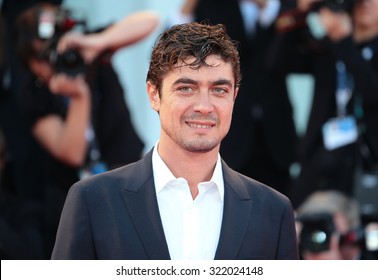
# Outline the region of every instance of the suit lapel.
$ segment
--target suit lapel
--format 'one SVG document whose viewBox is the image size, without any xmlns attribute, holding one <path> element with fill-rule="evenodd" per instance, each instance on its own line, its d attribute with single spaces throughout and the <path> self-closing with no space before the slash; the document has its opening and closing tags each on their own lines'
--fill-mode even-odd
<svg viewBox="0 0 378 280">
<path fill-rule="evenodd" d="M 149 152 L 143 159 L 135 164 L 133 170 L 131 171 L 133 175 L 127 179 L 127 183 L 123 191 L 123 196 L 132 221 L 140 237 L 146 251 L 150 259 L 170 259 L 169 252 L 159 212 L 152 174 L 152 152 Z M 215 259 L 235 259 L 244 237 L 250 218 L 252 207 L 250 196 L 239 176 L 222 161 L 223 173 L 225 184 L 224 209 L 220 237 L 215 257 Z"/>
<path fill-rule="evenodd" d="M 135 169 L 131 179 L 129 179 L 127 185 L 123 191 L 123 195 L 131 218 L 140 237 L 146 251 L 150 258 L 151 259 L 170 259 L 170 257 L 162 225 L 158 207 L 152 172 L 152 152 L 149 152 L 142 160 L 136 163 L 134 167 Z"/>
<path fill-rule="evenodd" d="M 250 218 L 252 207 L 251 199 L 249 193 L 248 193 L 238 175 L 223 162 L 222 161 L 223 169 L 223 173 L 225 184 L 224 207 L 222 224 L 220 237 L 215 257 L 215 259 L 224 259 L 228 260 L 235 259 L 244 237 Z"/>
</svg>

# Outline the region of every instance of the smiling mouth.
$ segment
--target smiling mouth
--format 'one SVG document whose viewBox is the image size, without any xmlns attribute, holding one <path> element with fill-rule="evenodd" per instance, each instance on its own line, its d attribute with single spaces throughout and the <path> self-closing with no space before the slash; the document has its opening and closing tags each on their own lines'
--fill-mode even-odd
<svg viewBox="0 0 378 280">
<path fill-rule="evenodd" d="M 215 125 L 211 124 L 205 124 L 191 123 L 187 122 L 188 126 L 193 128 L 202 129 L 208 129 L 213 127 Z"/>
</svg>

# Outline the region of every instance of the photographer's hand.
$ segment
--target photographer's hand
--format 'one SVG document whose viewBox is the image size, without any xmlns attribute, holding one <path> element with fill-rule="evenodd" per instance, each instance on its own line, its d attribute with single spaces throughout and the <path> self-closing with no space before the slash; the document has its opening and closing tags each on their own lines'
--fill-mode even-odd
<svg viewBox="0 0 378 280">
<path fill-rule="evenodd" d="M 101 35 L 96 33 L 92 34 L 85 35 L 77 32 L 69 32 L 64 35 L 59 41 L 57 49 L 59 53 L 63 53 L 65 51 L 69 49 L 78 49 L 86 64 L 91 63 L 98 55 L 104 51 L 105 47 L 105 43 L 102 39 Z"/>
<path fill-rule="evenodd" d="M 351 35 L 353 29 L 352 25 L 352 21 L 349 15 L 345 12 L 340 11 L 336 12 L 332 11 L 328 8 L 325 7 L 319 10 L 319 17 L 322 24 L 328 36 L 332 41 L 336 42 Z"/>
<path fill-rule="evenodd" d="M 67 75 L 63 73 L 58 73 L 51 78 L 49 82 L 49 88 L 52 93 L 69 97 L 74 98 L 78 98 L 90 96 L 90 92 L 89 87 L 83 75 L 81 74 L 74 77 Z"/>
</svg>

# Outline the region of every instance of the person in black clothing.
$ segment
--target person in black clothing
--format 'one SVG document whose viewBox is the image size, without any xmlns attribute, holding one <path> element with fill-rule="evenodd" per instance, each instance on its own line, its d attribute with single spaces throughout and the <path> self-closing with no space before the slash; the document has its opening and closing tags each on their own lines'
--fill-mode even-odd
<svg viewBox="0 0 378 280">
<path fill-rule="evenodd" d="M 306 132 L 299 146 L 299 162 L 301 166 L 301 171 L 293 186 L 289 195 L 295 208 L 299 206 L 309 194 L 317 190 L 336 189 L 349 195 L 353 194 L 355 169 L 361 157 L 359 141 L 362 131 L 372 154 L 376 156 L 378 152 L 378 78 L 378 0 L 358 0 L 351 10 L 341 9 L 335 11 L 324 5 L 316 12 L 311 13 L 314 1 L 298 1 L 296 16 L 300 14 L 307 17 L 309 24 L 305 21 L 286 29 L 276 36 L 273 48 L 270 66 L 277 71 L 308 73 L 312 74 L 315 80 L 313 100 Z M 317 29 L 312 23 L 317 23 Z"/>
<path fill-rule="evenodd" d="M 0 17 L 0 132 L 0 183 L 0 259 L 41 259 L 46 258 L 43 241 L 43 210 L 42 206 L 44 183 L 43 165 L 45 160 L 44 153 L 27 128 L 21 116 L 17 102 L 19 95 L 19 90 L 24 77 L 18 63 L 11 38 L 12 32 L 12 24 L 17 14 L 26 7 L 33 4 L 34 0 L 23 1 L 11 0 L 0 1 L 1 12 Z"/>
<path fill-rule="evenodd" d="M 51 49 L 51 40 L 42 38 L 41 31 L 48 32 L 50 27 L 46 23 L 46 18 L 52 18 L 53 25 L 57 23 L 54 18 L 60 10 L 59 6 L 42 3 L 36 5 L 22 13 L 18 18 L 16 24 L 16 45 L 20 58 L 31 71 L 30 79 L 25 88 L 22 98 L 22 110 L 33 134 L 49 154 L 48 175 L 48 185 L 46 190 L 47 248 L 49 257 L 53 246 L 61 212 L 68 190 L 72 184 L 83 178 L 136 161 L 141 157 L 144 145 L 138 136 L 132 124 L 121 85 L 115 72 L 108 60 L 103 59 L 105 53 L 112 53 L 118 49 L 141 40 L 153 31 L 158 22 L 156 14 L 147 11 L 137 12 L 98 33 L 83 34 L 67 32 L 58 38 L 56 49 L 59 55 L 71 50 L 76 50 L 85 63 L 82 71 L 75 73 L 58 70 L 45 53 Z"/>
<path fill-rule="evenodd" d="M 45 176 L 44 167 L 46 155 L 42 148 L 33 137 L 22 116 L 18 102 L 20 98 L 22 87 L 26 81 L 27 72 L 21 65 L 15 49 L 13 37 L 13 27 L 15 19 L 22 11 L 38 2 L 38 0 L 4 0 L 0 1 L 2 22 L 0 24 L 3 33 L 0 42 L 4 52 L 0 72 L 0 126 L 4 134 L 4 137 L 7 144 L 7 159 L 11 168 L 7 168 L 11 177 L 14 182 L 12 192 L 23 200 L 32 200 L 37 203 L 41 203 L 43 199 L 43 192 L 45 184 Z M 62 1 L 56 0 L 49 0 L 50 3 L 59 3 Z"/>
</svg>

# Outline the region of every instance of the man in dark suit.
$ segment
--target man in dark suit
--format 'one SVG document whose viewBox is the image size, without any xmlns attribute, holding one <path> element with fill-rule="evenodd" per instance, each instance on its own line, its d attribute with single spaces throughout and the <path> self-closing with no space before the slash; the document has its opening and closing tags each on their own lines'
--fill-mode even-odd
<svg viewBox="0 0 378 280">
<path fill-rule="evenodd" d="M 195 23 L 174 26 L 162 34 L 153 49 L 147 79 L 147 91 L 151 107 L 159 114 L 161 125 L 160 139 L 153 149 L 141 161 L 77 182 L 70 190 L 62 214 L 52 258 L 57 259 L 275 259 L 298 259 L 297 243 L 292 206 L 287 198 L 273 189 L 234 171 L 221 159 L 219 152 L 221 141 L 229 130 L 233 108 L 240 82 L 240 62 L 235 44 L 226 33 L 223 25 L 213 26 Z"/>
</svg>

